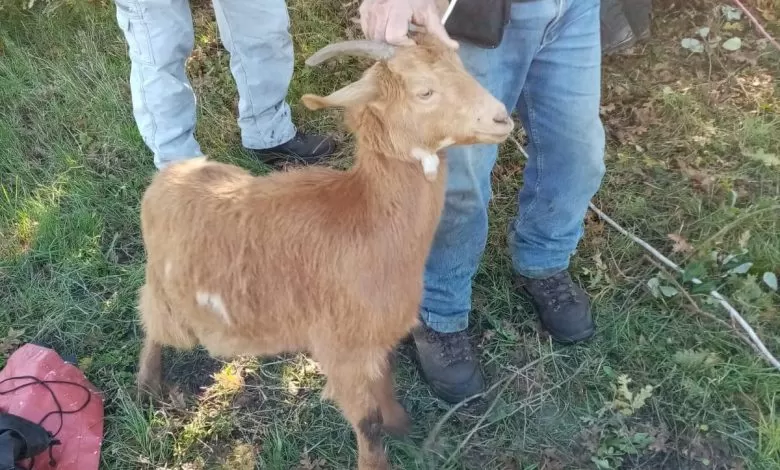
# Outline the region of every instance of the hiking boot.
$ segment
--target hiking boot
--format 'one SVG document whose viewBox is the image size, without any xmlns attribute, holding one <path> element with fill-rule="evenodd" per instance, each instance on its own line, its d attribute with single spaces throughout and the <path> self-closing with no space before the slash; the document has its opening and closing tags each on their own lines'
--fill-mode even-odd
<svg viewBox="0 0 780 470">
<path fill-rule="evenodd" d="M 485 385 L 481 369 L 478 360 L 472 350 L 466 331 L 454 333 L 439 333 L 423 324 L 412 332 L 417 351 L 418 360 L 424 377 L 435 395 L 452 404 L 460 402 L 467 398 L 484 391 Z"/>
<path fill-rule="evenodd" d="M 569 272 L 565 270 L 544 279 L 533 279 L 518 275 L 518 284 L 521 291 L 528 295 L 543 326 L 555 340 L 561 343 L 574 343 L 588 339 L 595 334 L 595 327 L 590 312 L 588 295 L 571 278 Z"/>
<path fill-rule="evenodd" d="M 280 161 L 297 162 L 307 164 L 316 163 L 332 155 L 335 150 L 335 142 L 331 137 L 307 134 L 298 131 L 294 137 L 289 141 L 274 147 L 266 149 L 245 149 L 262 162 L 268 164 L 273 164 Z"/>
</svg>

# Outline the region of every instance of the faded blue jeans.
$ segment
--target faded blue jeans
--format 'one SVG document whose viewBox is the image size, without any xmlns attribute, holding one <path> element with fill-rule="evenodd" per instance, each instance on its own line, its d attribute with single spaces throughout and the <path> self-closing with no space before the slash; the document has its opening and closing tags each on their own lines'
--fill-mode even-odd
<svg viewBox="0 0 780 470">
<path fill-rule="evenodd" d="M 194 27 L 188 0 L 117 0 L 116 18 L 127 43 L 131 62 L 130 85 L 134 117 L 143 140 L 153 153 L 155 165 L 160 169 L 172 161 L 203 155 L 194 135 L 196 120 L 196 98 L 186 74 L 185 63 L 194 48 Z M 293 45 L 289 30 L 288 11 L 284 0 L 212 0 L 221 40 L 230 55 L 230 68 L 238 89 L 238 122 L 244 147 L 255 149 L 270 148 L 288 141 L 294 137 L 296 130 L 292 122 L 289 105 L 285 101 L 293 71 Z"/>
<path fill-rule="evenodd" d="M 500 46 L 492 51 L 461 43 L 461 57 L 467 69 L 492 93 L 510 109 L 516 108 L 529 138 L 528 150 L 530 157 L 524 171 L 524 184 L 518 195 L 519 210 L 509 226 L 508 241 L 514 271 L 527 277 L 544 278 L 568 268 L 570 258 L 583 234 L 583 221 L 589 201 L 599 188 L 605 169 L 603 159 L 605 136 L 599 115 L 601 67 L 600 22 L 600 2 L 596 0 L 526 0 L 512 4 L 511 19 Z M 444 333 L 466 329 L 471 306 L 472 281 L 485 248 L 488 228 L 487 207 L 492 195 L 491 172 L 497 160 L 497 145 L 476 145 L 452 148 L 448 154 L 449 177 L 444 212 L 427 262 L 421 318 L 429 327 Z"/>
</svg>

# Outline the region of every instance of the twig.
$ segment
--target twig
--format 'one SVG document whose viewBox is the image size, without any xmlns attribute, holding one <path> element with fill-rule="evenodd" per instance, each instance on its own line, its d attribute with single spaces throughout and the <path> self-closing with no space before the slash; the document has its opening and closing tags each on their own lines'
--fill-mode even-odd
<svg viewBox="0 0 780 470">
<path fill-rule="evenodd" d="M 448 19 L 454 8 L 458 0 L 451 0 L 441 19 L 441 24 L 444 25 Z"/>
<path fill-rule="evenodd" d="M 753 24 L 760 33 L 780 52 L 780 43 L 772 37 L 755 17 L 740 0 L 732 0 L 748 17 Z"/>
<path fill-rule="evenodd" d="M 748 336 L 762 357 L 763 357 L 775 368 L 780 372 L 780 363 L 766 347 L 754 330 L 743 317 L 718 291 L 713 289 L 708 294 L 717 300 L 720 304 L 729 314 L 733 320 L 737 322 Z M 636 243 L 641 246 L 661 262 L 668 267 L 679 273 L 684 273 L 684 270 L 646 242 L 638 237 L 629 232 L 621 226 L 599 209 L 591 202 L 589 202 L 589 208 L 595 212 L 599 217 L 619 232 L 626 236 Z M 528 154 L 516 138 L 510 135 L 510 138 L 517 147 L 520 152 L 528 159 Z M 698 285 L 704 284 L 699 278 L 692 278 L 691 283 Z"/>
<path fill-rule="evenodd" d="M 498 400 L 511 382 L 507 381 L 505 385 L 499 392 L 491 405 L 474 426 L 467 435 L 450 455 L 443 465 L 446 466 L 454 458 L 459 455 L 461 451 L 476 432 L 490 425 L 491 424 L 482 424 L 498 402 Z M 565 379 L 557 383 L 552 387 L 544 390 L 536 395 L 540 398 L 551 395 L 553 391 L 558 389 L 578 375 L 584 368 L 586 363 L 582 363 L 573 373 L 568 375 Z M 503 416 L 502 419 L 506 419 L 515 414 L 522 406 L 515 409 L 510 413 Z M 533 395 L 525 400 L 530 403 L 534 402 L 530 398 L 534 397 Z M 517 371 L 515 377 L 520 373 Z"/>
<path fill-rule="evenodd" d="M 500 398 L 509 386 L 518 375 L 517 371 L 514 375 L 510 376 L 511 380 L 506 380 L 504 384 L 488 408 L 464 439 L 450 455 L 450 456 L 444 464 L 446 466 L 455 456 L 459 454 L 462 449 L 465 445 L 478 430 L 486 418 L 487 418 L 498 403 Z"/>
<path fill-rule="evenodd" d="M 466 404 L 471 402 L 476 399 L 489 395 L 494 389 L 503 384 L 509 382 L 520 375 L 523 372 L 540 362 L 542 358 L 537 359 L 528 363 L 513 373 L 496 382 L 484 392 L 481 392 L 463 400 L 448 410 L 436 424 L 426 439 L 423 445 L 423 451 L 428 451 L 432 443 L 435 439 L 446 421 L 460 408 Z"/>
<path fill-rule="evenodd" d="M 718 300 L 721 305 L 740 326 L 747 334 L 761 354 L 773 367 L 780 371 L 780 363 L 766 347 L 750 325 L 746 322 L 740 313 L 736 311 L 720 293 L 716 290 L 710 290 L 709 295 Z M 684 273 L 683 269 L 645 242 L 624 229 L 591 203 L 589 203 L 589 207 L 601 218 L 620 232 L 625 235 L 644 248 L 664 264 L 674 270 L 680 273 Z M 699 278 L 692 278 L 691 283 L 699 285 L 704 283 Z"/>
</svg>

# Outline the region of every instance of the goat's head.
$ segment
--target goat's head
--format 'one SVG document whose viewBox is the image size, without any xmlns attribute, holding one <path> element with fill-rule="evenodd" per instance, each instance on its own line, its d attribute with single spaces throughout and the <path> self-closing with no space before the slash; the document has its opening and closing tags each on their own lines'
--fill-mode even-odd
<svg viewBox="0 0 780 470">
<path fill-rule="evenodd" d="M 303 96 L 302 101 L 310 109 L 329 107 L 341 107 L 353 115 L 352 124 L 358 128 L 365 123 L 366 111 L 380 120 L 393 146 L 400 151 L 422 150 L 433 153 L 447 146 L 483 143 L 501 143 L 507 138 L 514 126 L 505 106 L 485 89 L 466 69 L 455 51 L 448 48 L 431 34 L 415 34 L 416 46 L 396 47 L 383 43 L 363 40 L 345 41 L 327 46 L 310 57 L 306 63 L 313 66 L 340 55 L 360 56 L 376 59 L 376 63 L 367 70 L 360 79 L 324 97 L 310 94 Z"/>
</svg>

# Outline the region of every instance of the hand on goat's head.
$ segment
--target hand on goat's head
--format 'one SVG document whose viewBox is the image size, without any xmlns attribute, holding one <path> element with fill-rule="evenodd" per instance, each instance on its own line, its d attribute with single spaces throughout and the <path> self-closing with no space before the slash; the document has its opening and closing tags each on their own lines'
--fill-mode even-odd
<svg viewBox="0 0 780 470">
<path fill-rule="evenodd" d="M 364 40 L 346 41 L 327 46 L 307 59 L 307 65 L 315 65 L 334 57 L 344 55 L 366 57 L 378 60 L 358 80 L 326 96 L 304 95 L 302 101 L 310 109 L 333 107 L 346 108 L 351 126 L 359 133 L 376 132 L 363 128 L 370 123 L 379 123 L 384 136 L 395 150 L 409 154 L 415 149 L 434 154 L 447 146 L 485 143 L 501 143 L 509 136 L 514 126 L 505 106 L 493 96 L 466 70 L 457 53 L 429 34 L 414 34 L 416 46 L 392 46 L 388 44 Z"/>
</svg>

